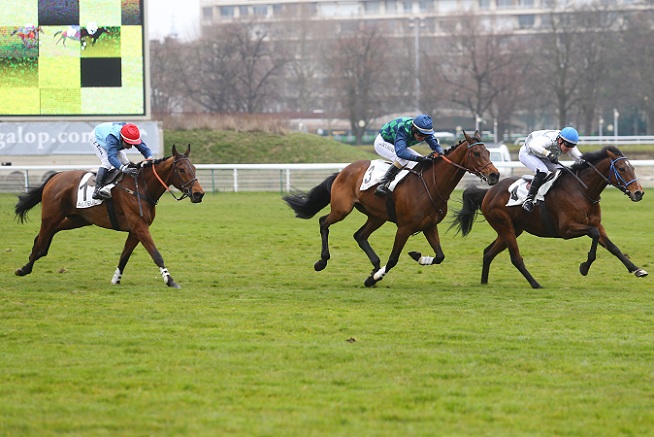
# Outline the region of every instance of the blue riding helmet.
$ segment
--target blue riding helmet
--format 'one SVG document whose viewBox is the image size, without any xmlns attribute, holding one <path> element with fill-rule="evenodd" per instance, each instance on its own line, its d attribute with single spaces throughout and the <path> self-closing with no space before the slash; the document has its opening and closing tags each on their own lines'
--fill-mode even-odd
<svg viewBox="0 0 654 437">
<path fill-rule="evenodd" d="M 577 130 L 571 127 L 565 127 L 560 131 L 559 136 L 561 138 L 565 141 L 570 144 L 575 145 L 578 143 L 579 137 Z"/>
<path fill-rule="evenodd" d="M 426 114 L 421 114 L 414 118 L 412 123 L 415 128 L 421 133 L 425 135 L 429 135 L 434 134 L 433 125 L 432 120 L 430 116 Z"/>
</svg>

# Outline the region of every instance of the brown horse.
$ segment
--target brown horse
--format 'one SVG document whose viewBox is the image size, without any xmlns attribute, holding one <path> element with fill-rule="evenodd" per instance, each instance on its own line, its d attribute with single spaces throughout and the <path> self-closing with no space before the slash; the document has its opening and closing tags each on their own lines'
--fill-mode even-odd
<svg viewBox="0 0 654 437">
<path fill-rule="evenodd" d="M 165 267 L 163 258 L 157 249 L 152 239 L 149 228 L 155 217 L 155 205 L 171 184 L 180 190 L 182 194 L 177 200 L 189 197 L 192 203 L 202 202 L 204 192 L 196 177 L 195 167 L 188 158 L 190 144 L 184 154 L 178 153 L 175 146 L 172 147 L 173 156 L 138 164 L 139 172 L 137 177 L 124 177 L 112 191 L 113 195 L 111 200 L 89 208 L 77 208 L 77 200 L 80 181 L 87 172 L 80 170 L 68 171 L 54 174 L 45 181 L 42 186 L 30 190 L 25 194 L 19 196 L 19 200 L 15 208 L 16 215 L 20 222 L 25 222 L 29 210 L 42 202 L 41 226 L 39 233 L 35 239 L 28 263 L 14 272 L 19 276 L 24 276 L 32 272 L 33 264 L 40 258 L 46 256 L 54 235 L 59 231 L 73 229 L 93 224 L 105 228 L 129 232 L 116 270 L 112 280 L 112 284 L 119 284 L 125 267 L 133 251 L 140 241 L 159 268 L 166 285 L 176 288 L 180 288 Z"/>
<path fill-rule="evenodd" d="M 527 270 L 515 239 L 524 231 L 536 236 L 569 239 L 588 235 L 592 240 L 587 260 L 580 264 L 579 270 L 583 277 L 587 275 L 591 265 L 596 258 L 596 251 L 598 242 L 621 261 L 631 273 L 638 277 L 647 276 L 647 272 L 633 264 L 609 239 L 601 222 L 600 194 L 609 183 L 621 190 L 634 202 L 641 201 L 644 192 L 636 177 L 634 168 L 627 158 L 615 147 L 609 146 L 601 150 L 584 154 L 583 159 L 587 162 L 575 164 L 562 174 L 546 195 L 544 203 L 539 203 L 531 214 L 518 206 L 506 206 L 510 195 L 508 188 L 517 178 L 506 178 L 490 189 L 482 190 L 472 186 L 463 192 L 463 207 L 457 214 L 453 226 L 457 226 L 464 236 L 468 236 L 479 209 L 498 236 L 483 252 L 483 265 L 481 281 L 485 285 L 488 281 L 490 264 L 499 253 L 508 248 L 512 264 L 520 271 L 533 288 L 542 288 Z"/>
<path fill-rule="evenodd" d="M 285 196 L 284 200 L 295 211 L 297 218 L 310 219 L 324 207 L 331 203 L 331 212 L 319 219 L 322 242 L 321 258 L 313 266 L 317 272 L 325 268 L 330 257 L 328 242 L 329 227 L 345 218 L 355 208 L 367 216 L 367 221 L 354 235 L 354 239 L 369 258 L 374 268 L 364 283 L 369 288 L 382 279 L 398 262 L 400 254 L 410 235 L 422 231 L 435 253 L 435 257 L 423 256 L 417 252 L 409 252 L 410 256 L 421 265 L 440 264 L 444 258 L 437 227 L 446 215 L 449 196 L 466 172 L 471 172 L 493 185 L 499 181 L 499 173 L 490 160 L 488 151 L 480 140 L 478 131 L 473 138 L 464 132 L 465 139 L 432 162 L 419 163 L 396 188 L 391 195 L 394 205 L 394 217 L 390 216 L 386 200 L 374 195 L 374 187 L 361 192 L 362 181 L 372 161 L 362 160 L 350 164 L 339 173 L 332 175 L 309 192 Z M 379 258 L 368 242 L 368 237 L 387 221 L 395 221 L 398 227 L 395 237 L 393 248 L 386 265 L 381 267 Z"/>
</svg>

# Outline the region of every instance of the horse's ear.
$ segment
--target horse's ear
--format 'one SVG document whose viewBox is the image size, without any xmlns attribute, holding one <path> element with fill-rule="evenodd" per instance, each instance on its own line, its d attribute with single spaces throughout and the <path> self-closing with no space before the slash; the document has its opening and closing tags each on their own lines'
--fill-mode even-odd
<svg viewBox="0 0 654 437">
<path fill-rule="evenodd" d="M 474 137 L 477 138 L 481 139 L 481 136 L 479 130 L 475 130 Z"/>
<path fill-rule="evenodd" d="M 185 156 L 188 156 L 190 152 L 190 144 L 188 144 L 187 149 L 185 153 Z"/>
<path fill-rule="evenodd" d="M 465 138 L 468 143 L 471 143 L 472 141 L 472 139 L 464 130 L 462 131 Z"/>
<path fill-rule="evenodd" d="M 178 154 L 177 150 L 176 149 L 176 145 L 173 145 L 172 148 L 172 152 L 173 156 L 177 156 Z"/>
</svg>

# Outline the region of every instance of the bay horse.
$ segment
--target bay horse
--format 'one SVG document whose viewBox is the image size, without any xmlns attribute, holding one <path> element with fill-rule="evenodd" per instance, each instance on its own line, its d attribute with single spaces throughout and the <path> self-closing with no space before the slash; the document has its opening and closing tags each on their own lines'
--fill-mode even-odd
<svg viewBox="0 0 654 437">
<path fill-rule="evenodd" d="M 35 26 L 32 25 L 14 30 L 11 34 L 11 36 L 16 35 L 20 37 L 25 48 L 34 48 L 38 46 L 38 39 L 39 33 L 45 33 L 41 26 Z"/>
<path fill-rule="evenodd" d="M 32 188 L 26 193 L 20 196 L 15 208 L 16 217 L 21 223 L 26 221 L 28 211 L 40 203 L 42 209 L 40 230 L 35 239 L 28 263 L 14 272 L 18 276 L 24 276 L 31 273 L 35 262 L 40 258 L 46 256 L 54 236 L 58 231 L 74 229 L 93 224 L 104 228 L 127 232 L 128 235 L 111 283 L 119 284 L 126 265 L 135 247 L 141 242 L 158 267 L 166 285 L 176 288 L 181 288 L 173 279 L 165 266 L 163 258 L 154 244 L 149 228 L 155 217 L 155 206 L 162 195 L 168 190 L 178 201 L 188 197 L 192 203 L 200 203 L 205 193 L 196 177 L 196 169 L 189 159 L 190 144 L 184 154 L 178 153 L 173 144 L 172 156 L 131 165 L 139 167 L 137 177 L 124 177 L 112 191 L 112 200 L 87 208 L 77 208 L 77 200 L 80 182 L 87 172 L 83 170 L 74 170 L 52 174 L 40 187 Z M 169 190 L 170 184 L 183 192 L 179 198 Z"/>
<path fill-rule="evenodd" d="M 410 236 L 421 231 L 435 253 L 434 257 L 422 255 L 418 252 L 409 252 L 410 256 L 421 265 L 440 264 L 444 258 L 437 227 L 447 213 L 447 202 L 452 192 L 466 172 L 471 172 L 492 185 L 499 181 L 499 172 L 490 160 L 489 153 L 476 131 L 472 137 L 464 132 L 464 139 L 435 160 L 417 164 L 389 196 L 393 198 L 395 217 L 390 216 L 385 198 L 374 195 L 375 186 L 363 191 L 359 188 L 372 161 L 362 160 L 350 164 L 340 172 L 331 176 L 307 193 L 299 193 L 285 196 L 283 200 L 292 208 L 298 218 L 309 219 L 327 205 L 331 205 L 330 213 L 319 218 L 322 245 L 321 258 L 313 265 L 316 271 L 324 270 L 330 257 L 328 241 L 329 227 L 345 218 L 355 208 L 367 216 L 367 222 L 352 236 L 368 257 L 373 266 L 371 274 L 364 282 L 365 287 L 372 287 L 378 282 L 398 263 L 400 254 Z M 387 221 L 394 221 L 397 225 L 393 248 L 385 266 L 381 267 L 379 258 L 368 242 L 369 236 Z"/>
<path fill-rule="evenodd" d="M 497 234 L 497 238 L 483 251 L 482 284 L 488 283 L 490 264 L 499 253 L 508 248 L 512 264 L 519 270 L 533 288 L 542 288 L 526 268 L 518 247 L 517 238 L 524 231 L 539 237 L 570 239 L 585 236 L 590 237 L 592 241 L 587 260 L 579 265 L 580 274 L 586 276 L 594 260 L 598 243 L 621 261 L 630 273 L 638 277 L 645 277 L 648 273 L 631 262 L 609 238 L 601 221 L 600 195 L 604 189 L 609 184 L 619 189 L 634 202 L 640 201 L 644 195 L 643 188 L 637 180 L 634 167 L 619 149 L 612 145 L 600 150 L 583 154 L 584 162 L 574 164 L 562 174 L 546 195 L 544 202 L 538 203 L 531 213 L 524 211 L 520 205 L 506 207 L 510 194 L 508 188 L 518 178 L 508 178 L 486 191 L 472 186 L 463 191 L 463 208 L 457 213 L 453 225 L 458 227 L 464 237 L 468 235 L 479 209 Z"/>
</svg>

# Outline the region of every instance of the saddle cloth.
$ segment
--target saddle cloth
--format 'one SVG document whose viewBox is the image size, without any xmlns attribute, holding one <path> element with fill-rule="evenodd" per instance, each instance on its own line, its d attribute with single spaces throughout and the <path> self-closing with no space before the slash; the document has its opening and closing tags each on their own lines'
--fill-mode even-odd
<svg viewBox="0 0 654 437">
<path fill-rule="evenodd" d="M 360 190 L 360 191 L 364 191 L 379 183 L 379 182 L 386 172 L 392 163 L 384 160 L 372 160 L 369 167 L 364 175 Z M 393 191 L 397 185 L 410 172 L 406 169 L 412 169 L 418 162 L 411 161 L 394 179 L 389 187 L 390 191 Z"/>
<path fill-rule="evenodd" d="M 82 177 L 78 186 L 77 195 L 77 201 L 76 205 L 78 209 L 89 208 L 101 204 L 104 200 L 93 199 L 92 196 L 95 186 L 95 173 L 89 172 Z M 115 186 L 115 183 L 108 183 L 105 187 L 110 190 Z"/>
<path fill-rule="evenodd" d="M 533 175 L 527 175 L 522 177 L 509 186 L 508 190 L 510 195 L 506 206 L 517 206 L 523 203 L 528 194 L 530 184 L 533 179 Z M 536 202 L 540 202 L 544 201 L 544 196 L 550 189 L 561 174 L 563 170 L 557 170 L 552 176 L 548 177 L 544 183 L 540 187 L 535 199 Z"/>
</svg>

